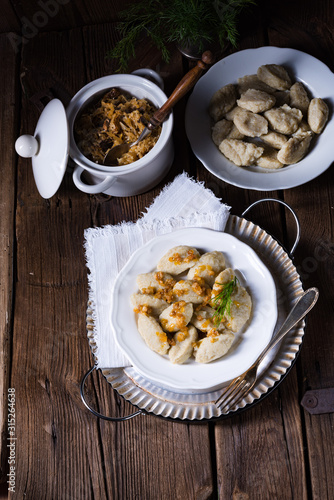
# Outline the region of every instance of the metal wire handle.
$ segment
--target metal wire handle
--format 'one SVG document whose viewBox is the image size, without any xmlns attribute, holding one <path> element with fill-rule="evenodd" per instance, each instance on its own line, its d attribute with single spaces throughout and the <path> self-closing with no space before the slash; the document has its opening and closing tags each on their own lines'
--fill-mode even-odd
<svg viewBox="0 0 334 500">
<path fill-rule="evenodd" d="M 256 205 L 262 203 L 262 202 L 271 201 L 279 203 L 285 206 L 292 214 L 295 220 L 297 229 L 295 241 L 289 253 L 290 256 L 293 256 L 300 239 L 300 223 L 298 218 L 296 214 L 292 208 L 285 202 L 281 200 L 273 198 L 266 198 L 255 201 L 254 203 L 253 203 L 242 213 L 242 217 L 252 208 Z"/>
<path fill-rule="evenodd" d="M 84 376 L 82 379 L 80 386 L 80 395 L 83 402 L 87 409 L 94 415 L 99 418 L 109 421 L 125 421 L 130 419 L 140 414 L 145 415 L 141 410 L 139 410 L 133 414 L 127 415 L 123 417 L 109 417 L 102 414 L 93 409 L 88 403 L 85 398 L 84 392 L 84 388 L 87 377 L 91 374 L 96 367 L 94 365 Z"/>
</svg>

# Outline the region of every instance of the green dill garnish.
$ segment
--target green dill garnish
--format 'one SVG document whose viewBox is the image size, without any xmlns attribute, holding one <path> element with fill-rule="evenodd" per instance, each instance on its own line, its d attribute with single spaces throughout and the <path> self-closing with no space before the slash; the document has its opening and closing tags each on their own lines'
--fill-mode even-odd
<svg viewBox="0 0 334 500">
<path fill-rule="evenodd" d="M 231 316 L 231 311 L 232 295 L 237 288 L 238 280 L 236 276 L 232 280 L 225 284 L 223 286 L 222 290 L 216 295 L 212 301 L 214 305 L 215 311 L 213 318 L 213 323 L 217 326 L 221 323 L 225 315 Z"/>
<path fill-rule="evenodd" d="M 107 56 L 118 61 L 118 72 L 127 71 L 129 61 L 135 57 L 137 47 L 141 44 L 147 45 L 150 41 L 161 51 L 162 57 L 167 63 L 170 58 L 170 44 L 174 43 L 179 46 L 197 45 L 200 52 L 212 43 L 217 42 L 220 47 L 224 49 L 227 41 L 236 49 L 238 38 L 238 23 L 241 12 L 246 8 L 256 4 L 256 0 L 139 0 L 129 2 L 119 13 L 119 21 L 116 26 L 120 38 L 114 47 L 109 52 Z"/>
</svg>

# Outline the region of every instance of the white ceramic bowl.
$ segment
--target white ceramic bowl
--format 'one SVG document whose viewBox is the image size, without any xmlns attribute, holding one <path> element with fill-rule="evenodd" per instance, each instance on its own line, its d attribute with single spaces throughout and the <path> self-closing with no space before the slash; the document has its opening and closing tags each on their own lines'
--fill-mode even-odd
<svg viewBox="0 0 334 500">
<path fill-rule="evenodd" d="M 237 52 L 221 60 L 211 67 L 208 71 L 197 83 L 187 103 L 185 123 L 187 135 L 194 153 L 208 171 L 217 177 L 228 183 L 239 187 L 261 191 L 266 191 L 291 188 L 308 182 L 323 173 L 333 163 L 333 154 L 332 139 L 334 132 L 334 121 L 333 117 L 334 101 L 333 93 L 334 83 L 334 75 L 326 65 L 310 55 L 294 49 L 271 47 L 262 47 L 254 49 L 249 49 Z M 325 100 L 331 110 L 328 122 L 324 130 L 319 136 L 314 138 L 310 149 L 306 156 L 299 162 L 293 165 L 289 165 L 277 170 L 269 170 L 258 167 L 239 167 L 233 164 L 222 155 L 211 139 L 211 120 L 207 110 L 212 95 L 221 87 L 230 83 L 236 83 L 238 78 L 248 74 L 256 74 L 258 66 L 271 63 L 279 64 L 286 67 L 291 74 L 292 79 L 303 83 L 312 97 L 319 97 Z"/>
<path fill-rule="evenodd" d="M 158 86 L 162 84 L 161 78 L 154 71 L 142 69 L 140 74 L 148 74 L 146 78 L 133 74 L 123 74 L 106 76 L 91 82 L 85 86 L 73 97 L 68 106 L 66 112 L 69 127 L 70 141 L 69 155 L 75 163 L 73 175 L 73 180 L 75 184 L 81 191 L 94 194 L 103 193 L 115 196 L 129 196 L 142 193 L 157 184 L 167 173 L 172 163 L 174 154 L 172 139 L 173 117 L 172 112 L 162 125 L 162 130 L 156 145 L 142 158 L 131 164 L 117 167 L 99 165 L 91 161 L 82 154 L 78 147 L 74 138 L 73 127 L 76 118 L 82 109 L 113 87 L 118 87 L 136 97 L 147 99 L 158 108 L 164 104 L 167 98 L 162 89 Z M 156 78 L 158 85 L 153 82 L 147 78 Z M 81 176 L 85 172 L 85 179 Z"/>
<path fill-rule="evenodd" d="M 177 392 L 190 391 L 203 392 L 215 389 L 242 373 L 252 364 L 271 339 L 277 319 L 277 304 L 275 283 L 268 269 L 252 248 L 231 235 L 204 228 L 188 228 L 156 237 L 137 250 L 128 261 L 116 278 L 111 301 L 110 325 L 115 339 L 118 345 L 138 373 L 163 387 L 173 388 Z M 243 286 L 250 292 L 252 299 L 252 313 L 250 321 L 241 331 L 236 334 L 234 343 L 228 354 L 217 360 L 207 364 L 196 363 L 194 359 L 188 360 L 185 364 L 177 365 L 170 362 L 168 356 L 162 356 L 149 349 L 138 332 L 135 314 L 132 310 L 130 296 L 137 291 L 136 278 L 138 274 L 154 271 L 158 261 L 170 248 L 183 244 L 193 246 L 203 251 L 222 251 L 229 266 L 236 270 Z"/>
</svg>

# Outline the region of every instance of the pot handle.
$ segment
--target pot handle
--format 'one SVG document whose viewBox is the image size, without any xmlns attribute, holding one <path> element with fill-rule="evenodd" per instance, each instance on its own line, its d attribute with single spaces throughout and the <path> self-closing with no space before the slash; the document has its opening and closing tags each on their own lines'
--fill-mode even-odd
<svg viewBox="0 0 334 500">
<path fill-rule="evenodd" d="M 164 90 L 164 82 L 161 76 L 155 71 L 149 68 L 141 68 L 132 72 L 133 75 L 141 76 L 151 81 L 153 80 L 158 86 L 162 90 Z"/>
<path fill-rule="evenodd" d="M 298 218 L 296 214 L 292 208 L 285 202 L 281 200 L 272 198 L 265 198 L 256 201 L 249 206 L 241 215 L 242 215 L 242 217 L 250 210 L 255 206 L 260 203 L 269 201 L 270 202 L 276 202 L 281 204 L 288 208 L 289 210 L 292 214 L 295 220 L 296 226 L 296 235 L 294 243 L 289 253 L 290 256 L 293 256 L 300 239 L 300 223 Z"/>
<path fill-rule="evenodd" d="M 110 421 L 123 421 L 128 420 L 140 414 L 145 415 L 140 409 L 132 414 L 122 417 L 109 417 L 98 412 L 91 407 L 85 399 L 84 388 L 87 377 L 91 374 L 96 367 L 94 365 L 84 376 L 80 384 L 80 394 L 82 401 L 88 410 L 94 415 L 99 418 Z"/>
<path fill-rule="evenodd" d="M 77 188 L 83 192 L 89 194 L 97 194 L 102 193 L 108 189 L 116 182 L 117 178 L 116 176 L 106 176 L 104 180 L 100 183 L 91 185 L 87 184 L 82 181 L 81 176 L 85 169 L 79 166 L 76 166 L 73 173 L 73 181 Z"/>
</svg>

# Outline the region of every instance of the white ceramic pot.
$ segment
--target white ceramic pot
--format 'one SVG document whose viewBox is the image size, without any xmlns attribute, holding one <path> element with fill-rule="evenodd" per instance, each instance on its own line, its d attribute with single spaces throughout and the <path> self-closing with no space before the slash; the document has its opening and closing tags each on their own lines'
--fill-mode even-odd
<svg viewBox="0 0 334 500">
<path fill-rule="evenodd" d="M 165 176 L 169 170 L 173 161 L 174 153 L 172 138 L 173 120 L 172 112 L 163 123 L 160 136 L 154 147 L 142 158 L 128 165 L 114 167 L 99 165 L 87 159 L 78 148 L 74 138 L 73 127 L 76 118 L 82 109 L 113 87 L 118 87 L 138 98 L 146 98 L 159 109 L 168 98 L 163 91 L 163 81 L 157 73 L 149 69 L 142 69 L 130 74 L 123 74 L 106 76 L 91 82 L 82 88 L 71 100 L 66 110 L 66 115 L 59 100 L 53 100 L 47 105 L 41 116 L 36 128 L 34 136 L 21 136 L 16 143 L 16 150 L 21 156 L 32 157 L 34 175 L 36 183 L 41 195 L 45 198 L 51 197 L 58 189 L 67 165 L 68 153 L 74 163 L 73 180 L 77 188 L 86 193 L 95 194 L 102 193 L 118 197 L 136 195 L 148 190 L 160 182 Z"/>
</svg>

